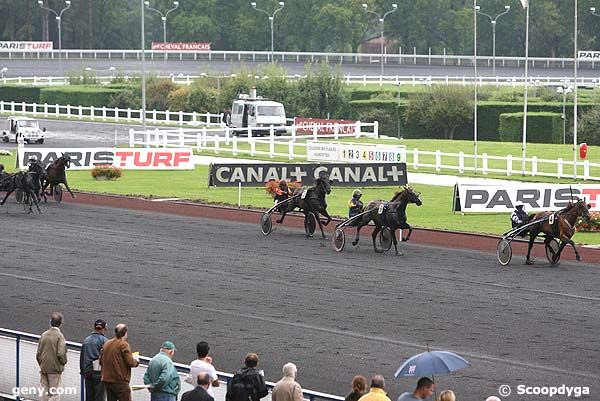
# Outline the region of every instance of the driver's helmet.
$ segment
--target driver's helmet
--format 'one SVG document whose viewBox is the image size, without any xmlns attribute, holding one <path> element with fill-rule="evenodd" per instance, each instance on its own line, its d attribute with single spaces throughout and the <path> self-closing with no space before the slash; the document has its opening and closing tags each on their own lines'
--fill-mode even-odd
<svg viewBox="0 0 600 401">
<path fill-rule="evenodd" d="M 281 179 L 279 182 L 279 187 L 282 189 L 284 189 L 288 187 L 287 181 L 285 179 Z"/>
<path fill-rule="evenodd" d="M 3 172 L 5 168 L 5 167 L 1 162 L 0 164 L 0 172 Z"/>
<path fill-rule="evenodd" d="M 352 193 L 353 198 L 357 198 L 358 199 L 362 196 L 362 192 L 358 189 L 356 189 L 355 191 L 354 189 L 353 195 Z"/>
<path fill-rule="evenodd" d="M 515 205 L 515 208 L 520 210 L 524 208 L 525 204 L 521 202 L 517 202 Z"/>
</svg>

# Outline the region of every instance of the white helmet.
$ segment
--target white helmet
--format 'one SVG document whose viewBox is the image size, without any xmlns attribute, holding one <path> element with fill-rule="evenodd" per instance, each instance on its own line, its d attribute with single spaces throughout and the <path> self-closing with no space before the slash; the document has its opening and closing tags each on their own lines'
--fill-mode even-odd
<svg viewBox="0 0 600 401">
<path fill-rule="evenodd" d="M 522 202 L 516 202 L 515 204 L 515 208 L 523 207 L 526 205 Z"/>
</svg>

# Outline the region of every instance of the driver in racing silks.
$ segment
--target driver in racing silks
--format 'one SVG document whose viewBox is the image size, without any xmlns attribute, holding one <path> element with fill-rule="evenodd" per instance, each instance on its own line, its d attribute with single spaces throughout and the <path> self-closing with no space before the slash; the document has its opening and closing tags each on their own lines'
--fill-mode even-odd
<svg viewBox="0 0 600 401">
<path fill-rule="evenodd" d="M 517 203 L 515 206 L 515 210 L 512 212 L 511 217 L 512 228 L 514 229 L 523 226 L 528 220 L 528 214 L 525 212 L 523 203 Z M 520 234 L 523 238 L 527 234 L 527 230 L 525 230 Z"/>
<path fill-rule="evenodd" d="M 5 173 L 5 168 L 3 164 L 1 162 L 0 165 L 0 191 L 4 190 L 2 188 L 6 186 L 9 180 L 7 178 L 11 175 L 6 172 Z"/>
<path fill-rule="evenodd" d="M 279 182 L 278 186 L 276 187 L 275 192 L 274 200 L 276 204 L 283 201 L 288 199 L 292 194 L 292 193 L 285 179 L 281 179 Z M 286 206 L 285 204 L 280 206 L 279 207 L 278 209 L 281 213 Z"/>
<path fill-rule="evenodd" d="M 348 214 L 349 218 L 352 218 L 363 212 L 364 208 L 364 204 L 360 199 L 363 193 L 359 189 L 353 190 L 352 198 L 348 202 L 348 207 L 349 209 Z M 355 219 L 352 223 L 353 226 L 359 223 L 360 219 Z"/>
</svg>

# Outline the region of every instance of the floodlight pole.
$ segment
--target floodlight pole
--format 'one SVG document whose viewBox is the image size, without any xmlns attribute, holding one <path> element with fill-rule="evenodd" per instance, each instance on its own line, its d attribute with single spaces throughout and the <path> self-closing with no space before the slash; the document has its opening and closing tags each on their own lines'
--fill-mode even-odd
<svg viewBox="0 0 600 401">
<path fill-rule="evenodd" d="M 384 41 L 385 43 L 384 36 L 384 23 L 385 19 L 388 15 L 393 13 L 397 11 L 397 3 L 392 4 L 392 10 L 387 11 L 382 17 L 377 13 L 373 11 L 368 10 L 368 5 L 365 3 L 363 3 L 362 6 L 365 13 L 371 13 L 377 17 L 380 24 L 381 40 L 381 46 L 380 50 L 381 56 L 381 64 L 380 75 L 383 79 L 384 71 Z"/>
<path fill-rule="evenodd" d="M 257 8 L 256 2 L 252 2 L 250 3 L 252 8 L 267 15 L 270 22 L 271 36 L 271 61 L 273 64 L 274 60 L 274 18 L 276 14 L 284 8 L 285 4 L 282 0 L 277 4 L 279 4 L 279 8 L 274 11 L 272 15 L 268 13 L 268 12 L 262 9 Z"/>
<path fill-rule="evenodd" d="M 160 11 L 150 6 L 150 2 L 149 1 L 145 1 L 144 3 L 148 9 L 157 13 L 161 16 L 161 18 L 163 25 L 163 42 L 166 47 L 167 30 L 166 25 L 167 21 L 167 17 L 172 11 L 176 10 L 179 6 L 179 1 L 173 1 L 174 7 L 170 9 L 164 14 Z M 165 62 L 167 59 L 167 51 L 165 47 L 164 56 Z"/>
<path fill-rule="evenodd" d="M 41 8 L 54 14 L 57 21 L 58 29 L 59 56 L 59 70 L 63 76 L 62 61 L 62 36 L 61 25 L 62 17 L 63 13 L 71 7 L 71 0 L 65 0 L 66 7 L 59 12 L 52 9 L 44 6 L 43 0 L 38 0 L 38 3 Z"/>
<path fill-rule="evenodd" d="M 510 11 L 510 5 L 505 5 L 505 11 L 499 14 L 494 18 L 490 15 L 486 13 L 481 12 L 479 6 L 475 6 L 478 13 L 485 16 L 489 18 L 492 26 L 493 40 L 493 76 L 496 76 L 496 28 L 498 19 L 502 16 L 506 14 Z"/>
</svg>

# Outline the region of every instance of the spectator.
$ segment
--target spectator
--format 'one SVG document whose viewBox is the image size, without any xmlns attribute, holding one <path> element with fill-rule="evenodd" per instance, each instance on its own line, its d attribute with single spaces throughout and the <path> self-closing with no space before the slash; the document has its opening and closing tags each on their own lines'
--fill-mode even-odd
<svg viewBox="0 0 600 401">
<path fill-rule="evenodd" d="M 104 401 L 105 395 L 105 390 L 104 385 L 101 380 L 101 372 L 99 360 L 101 351 L 104 344 L 107 340 L 105 336 L 106 332 L 106 321 L 99 319 L 94 322 L 94 331 L 83 340 L 80 356 L 80 374 L 84 377 L 85 385 L 85 401 Z"/>
<path fill-rule="evenodd" d="M 418 380 L 416 389 L 412 393 L 406 392 L 401 395 L 398 399 L 398 401 L 422 401 L 429 397 L 433 394 L 434 390 L 434 384 L 432 380 L 427 377 L 423 377 Z"/>
<path fill-rule="evenodd" d="M 286 363 L 283 367 L 283 376 L 281 380 L 277 382 L 275 386 L 272 390 L 271 397 L 272 401 L 303 401 L 302 390 L 300 384 L 295 381 L 297 373 L 297 368 L 295 364 L 291 363 Z"/>
<path fill-rule="evenodd" d="M 453 391 L 451 390 L 445 390 L 441 392 L 439 396 L 438 401 L 456 401 L 456 397 Z"/>
<path fill-rule="evenodd" d="M 63 335 L 60 330 L 63 322 L 63 317 L 61 313 L 55 312 L 51 314 L 50 328 L 41 335 L 38 345 L 36 356 L 37 361 L 40 367 L 40 381 L 43 390 L 41 399 L 44 401 L 60 401 L 60 395 L 57 390 L 61 384 L 61 376 L 67 361 L 67 353 L 66 342 Z"/>
<path fill-rule="evenodd" d="M 149 385 L 148 389 L 151 394 L 151 401 L 176 401 L 180 388 L 180 378 L 174 365 L 172 359 L 176 351 L 175 345 L 170 341 L 165 341 L 162 345 L 159 353 L 154 356 L 148 364 L 148 368 L 144 376 L 144 384 Z"/>
<path fill-rule="evenodd" d="M 211 376 L 206 372 L 201 372 L 196 376 L 196 380 L 197 386 L 192 390 L 187 392 L 182 395 L 181 401 L 214 401 L 214 398 L 208 392 L 211 382 Z"/>
<path fill-rule="evenodd" d="M 197 380 L 198 374 L 202 372 L 206 372 L 210 376 L 211 384 L 208 388 L 207 391 L 210 396 L 214 397 L 214 393 L 211 387 L 218 387 L 220 384 L 216 370 L 212 364 L 212 358 L 208 355 L 210 347 L 207 342 L 202 341 L 197 344 L 197 359 L 191 362 L 189 375 L 185 378 L 185 382 L 194 385 L 195 379 Z"/>
<path fill-rule="evenodd" d="M 345 401 L 358 401 L 366 392 L 367 382 L 365 377 L 361 375 L 358 375 L 353 378 L 351 386 L 353 390 L 346 396 Z"/>
<path fill-rule="evenodd" d="M 381 375 L 375 375 L 371 380 L 371 387 L 369 392 L 361 397 L 358 401 L 391 401 L 387 395 L 385 391 L 385 378 Z"/>
<path fill-rule="evenodd" d="M 229 381 L 227 386 L 226 401 L 258 401 L 262 398 L 268 395 L 268 390 L 266 386 L 264 378 L 260 372 L 256 369 L 258 365 L 258 355 L 254 353 L 248 353 L 245 358 L 245 366 L 235 373 L 231 380 Z"/>
<path fill-rule="evenodd" d="M 118 324 L 115 328 L 115 337 L 107 341 L 103 346 L 100 359 L 101 371 L 101 379 L 105 386 L 107 401 L 131 401 L 131 391 L 129 385 L 131 377 L 131 368 L 139 366 L 139 361 L 133 357 L 130 346 L 128 342 L 128 330 L 126 324 Z"/>
</svg>

